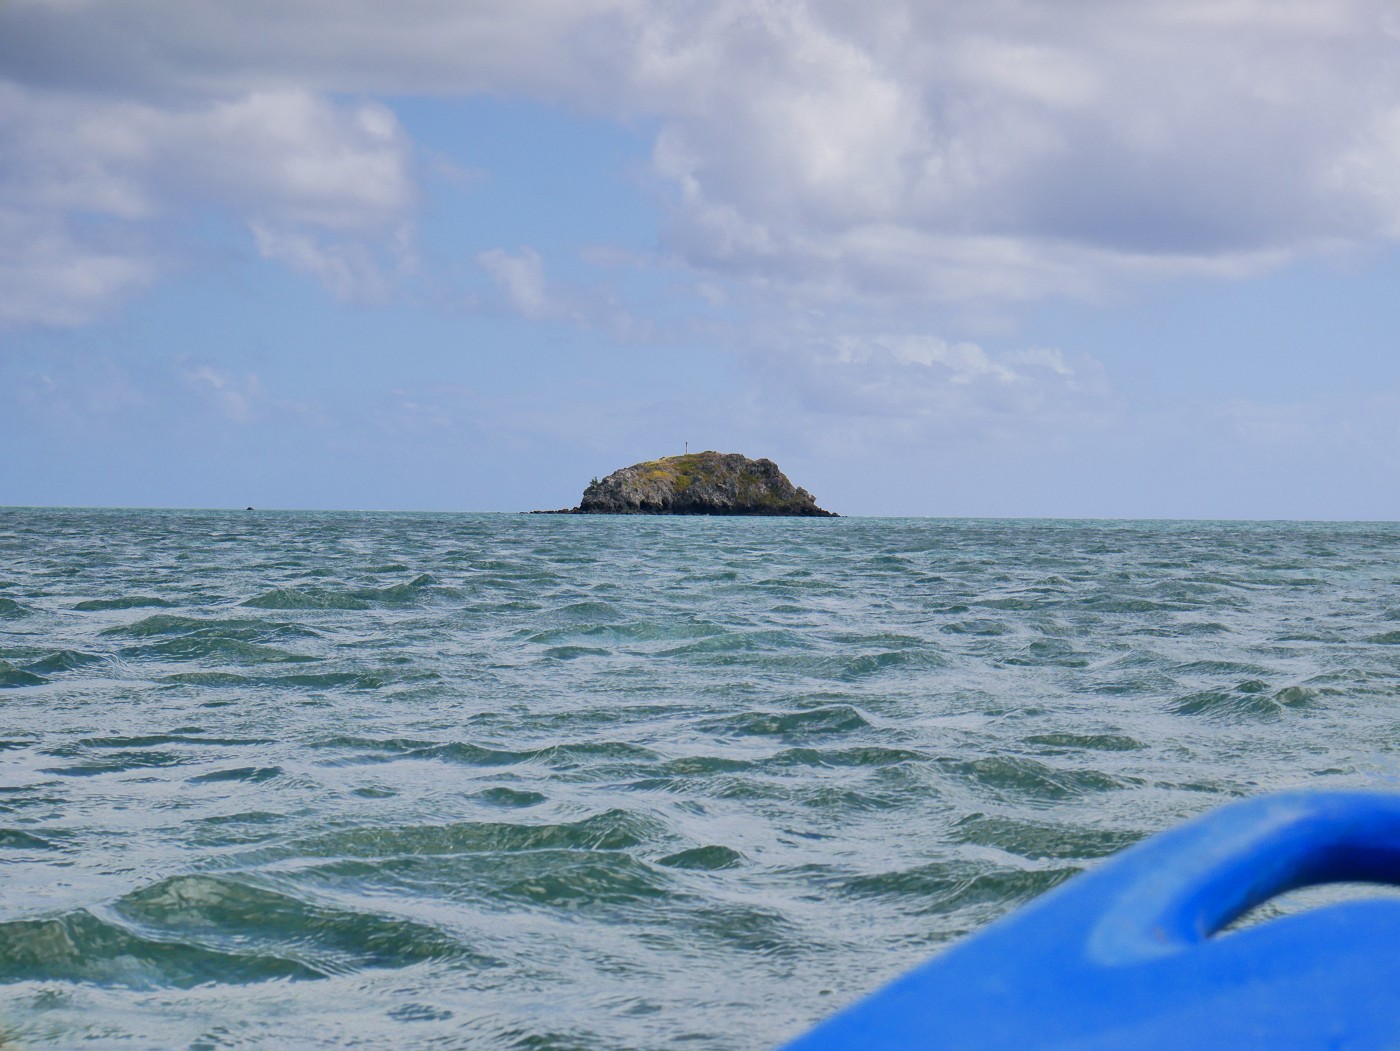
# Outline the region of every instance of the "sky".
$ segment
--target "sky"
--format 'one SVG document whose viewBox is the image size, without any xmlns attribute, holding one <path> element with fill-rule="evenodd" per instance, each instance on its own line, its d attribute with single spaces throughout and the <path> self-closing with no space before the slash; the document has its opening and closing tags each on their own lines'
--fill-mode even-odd
<svg viewBox="0 0 1400 1051">
<path fill-rule="evenodd" d="M 689 447 L 771 457 L 826 508 L 860 516 L 1400 519 L 1400 10 L 1389 0 L 863 0 L 239 0 L 0 0 L 0 505 L 222 507 L 501 511 L 572 506 L 592 476 Z"/>
</svg>

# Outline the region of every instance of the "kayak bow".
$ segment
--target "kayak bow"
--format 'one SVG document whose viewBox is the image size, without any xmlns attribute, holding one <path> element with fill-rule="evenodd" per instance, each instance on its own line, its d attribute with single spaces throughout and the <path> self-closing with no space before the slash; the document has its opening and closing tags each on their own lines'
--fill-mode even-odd
<svg viewBox="0 0 1400 1051">
<path fill-rule="evenodd" d="M 1292 889 L 1332 882 L 1400 883 L 1400 796 L 1369 793 L 1300 792 L 1261 797 L 1228 806 L 1131 847 L 918 967 L 788 1044 L 783 1051 L 913 1051 L 917 1049 L 1072 1048 L 1080 1049 L 1337 1048 L 1400 1048 L 1400 900 L 1382 898 L 1338 903 L 1223 934 L 1222 929 L 1257 905 Z"/>
</svg>

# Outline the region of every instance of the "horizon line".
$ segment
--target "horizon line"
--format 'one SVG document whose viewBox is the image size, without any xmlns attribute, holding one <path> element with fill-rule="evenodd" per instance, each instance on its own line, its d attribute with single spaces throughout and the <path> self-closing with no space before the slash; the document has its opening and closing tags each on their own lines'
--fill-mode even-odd
<svg viewBox="0 0 1400 1051">
<path fill-rule="evenodd" d="M 1256 518 L 1238 516 L 1206 517 L 1134 515 L 1106 516 L 1101 515 L 997 514 L 841 514 L 823 521 L 921 519 L 936 521 L 1096 522 L 1254 523 L 1398 525 L 1400 520 L 1359 518 L 1268 517 Z M 132 511 L 308 514 L 329 513 L 389 515 L 533 515 L 533 510 L 497 510 L 433 508 L 382 508 L 250 506 L 126 505 L 89 504 L 66 505 L 28 504 L 0 504 L 0 512 L 15 511 Z M 804 516 L 772 515 L 643 514 L 540 515 L 551 518 L 615 518 L 638 519 L 663 518 L 715 519 L 799 519 Z"/>
</svg>

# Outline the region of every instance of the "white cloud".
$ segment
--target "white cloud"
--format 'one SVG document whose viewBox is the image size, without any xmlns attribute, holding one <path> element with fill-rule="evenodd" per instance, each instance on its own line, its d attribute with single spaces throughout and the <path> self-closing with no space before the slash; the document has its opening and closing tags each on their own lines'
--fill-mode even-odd
<svg viewBox="0 0 1400 1051">
<path fill-rule="evenodd" d="M 379 245 L 401 242 L 416 196 L 407 140 L 388 109 L 344 98 L 376 93 L 521 93 L 615 117 L 645 116 L 658 124 L 653 170 L 673 190 L 663 249 L 710 281 L 749 283 L 804 301 L 1008 303 L 1052 294 L 1093 295 L 1120 282 L 1183 274 L 1243 275 L 1301 256 L 1400 234 L 1400 20 L 1388 0 L 1070 0 L 1055 4 L 932 4 L 908 0 L 688 0 L 664 5 L 635 0 L 408 0 L 390 7 L 367 0 L 126 0 L 13 0 L 0 11 L 0 141 L 9 162 L 0 178 L 0 208 L 39 210 L 56 232 L 73 213 L 94 211 L 138 226 L 180 204 L 209 203 L 260 224 L 262 250 L 343 290 L 363 286 Z M 527 259 L 498 259 L 521 310 L 539 310 Z M 110 277 L 93 301 L 120 294 L 123 282 Z M 0 291 L 10 317 L 21 295 Z M 72 234 L 74 255 L 95 251 Z"/>
<path fill-rule="evenodd" d="M 105 244 L 102 236 L 81 236 L 65 218 L 0 207 L 0 326 L 37 323 L 60 326 L 84 324 L 128 293 L 150 284 L 156 274 L 155 262 L 147 251 L 121 243 Z"/>
<path fill-rule="evenodd" d="M 77 430 L 89 424 L 147 411 L 153 402 L 148 389 L 131 370 L 108 354 L 99 352 L 60 350 L 49 352 L 41 358 L 33 356 L 0 357 L 0 397 L 7 419 L 19 414 L 29 417 L 28 423 L 39 423 L 61 430 Z"/>
<path fill-rule="evenodd" d="M 413 202 L 414 188 L 408 169 L 407 143 L 391 111 L 376 103 L 337 105 L 301 87 L 255 91 L 229 99 L 186 99 L 163 105 L 131 100 L 42 91 L 0 82 L 0 137 L 11 160 L 0 172 L 5 201 L 40 211 L 92 212 L 122 219 L 148 219 L 175 205 L 213 201 L 251 210 L 273 208 L 286 219 L 339 230 L 374 229 L 394 220 Z"/>
<path fill-rule="evenodd" d="M 1180 5 L 1072 3 L 1046 10 L 1006 5 L 878 4 L 867 29 L 831 4 L 722 4 L 672 37 L 656 32 L 650 61 L 638 63 L 647 98 L 661 97 L 666 126 L 656 152 L 657 168 L 681 190 L 667 243 L 696 265 L 810 289 L 820 296 L 1006 300 L 1055 293 L 1088 294 L 1122 278 L 1190 273 L 1245 273 L 1318 248 L 1367 240 L 1400 218 L 1393 139 L 1383 118 L 1400 96 L 1396 40 L 1378 32 L 1388 9 L 1372 2 L 1229 6 L 1226 12 Z"/>
<path fill-rule="evenodd" d="M 487 271 L 515 309 L 524 317 L 534 320 L 542 319 L 551 313 L 551 304 L 546 292 L 543 264 L 539 253 L 525 246 L 516 256 L 498 248 L 479 253 L 475 258 L 477 263 Z"/>
<path fill-rule="evenodd" d="M 1201 421 L 1222 430 L 1243 445 L 1276 453 L 1284 460 L 1323 451 L 1357 462 L 1383 462 L 1391 471 L 1400 468 L 1400 400 L 1392 393 L 1345 396 L 1323 395 L 1312 399 L 1283 403 L 1235 399 L 1195 410 Z"/>
<path fill-rule="evenodd" d="M 1072 53 L 1065 50 L 1028 43 L 1015 43 L 984 36 L 974 36 L 961 43 L 952 56 L 954 68 L 960 80 L 981 83 L 991 90 L 1058 108 L 1087 108 L 1100 94 L 1104 86 L 1096 73 Z"/>
<path fill-rule="evenodd" d="M 382 257 L 402 264 L 415 196 L 407 141 L 391 112 L 375 103 L 335 104 L 302 89 L 256 92 L 232 100 L 184 101 L 174 106 L 47 92 L 0 83 L 0 144 L 9 162 L 0 167 L 0 321 L 76 325 L 156 276 L 164 261 L 152 235 L 158 224 L 213 206 L 246 223 L 259 251 L 322 279 L 333 292 L 348 298 L 371 298 L 383 292 Z"/>
<path fill-rule="evenodd" d="M 247 210 L 270 210 L 289 221 L 332 231 L 376 233 L 395 228 L 413 202 L 415 193 L 409 170 L 407 143 L 394 115 L 382 105 L 371 103 L 337 106 L 300 89 L 255 93 L 187 115 L 180 114 L 155 127 L 153 136 L 170 162 L 184 169 L 177 183 L 197 187 L 199 194 L 242 203 Z"/>
<path fill-rule="evenodd" d="M 165 403 L 178 402 L 182 405 L 181 415 L 205 428 L 212 419 L 243 426 L 251 424 L 272 425 L 292 424 L 322 429 L 331 418 L 321 404 L 313 398 L 287 397 L 252 370 L 215 361 L 185 359 L 152 373 L 146 383 Z"/>
<path fill-rule="evenodd" d="M 263 258 L 280 261 L 297 271 L 315 278 L 340 300 L 369 304 L 385 299 L 388 293 L 387 282 L 374 253 L 365 244 L 339 242 L 322 238 L 313 233 L 294 228 L 279 228 L 261 221 L 250 223 L 258 251 Z"/>
<path fill-rule="evenodd" d="M 800 405 L 803 417 L 842 417 L 863 434 L 862 443 L 893 434 L 929 441 L 982 444 L 1001 441 L 1036 442 L 1051 434 L 1099 428 L 1118 413 L 1117 401 L 1100 364 L 1086 355 L 1073 359 L 1054 348 L 1034 347 L 996 353 L 972 342 L 952 342 L 926 335 L 905 333 L 880 336 L 849 335 L 794 345 L 782 354 L 757 358 L 766 398 L 794 398 Z"/>
<path fill-rule="evenodd" d="M 238 375 L 209 364 L 193 364 L 182 369 L 181 377 L 187 388 L 212 405 L 223 417 L 238 423 L 251 423 L 259 413 L 267 397 L 261 379 L 254 373 Z"/>
</svg>

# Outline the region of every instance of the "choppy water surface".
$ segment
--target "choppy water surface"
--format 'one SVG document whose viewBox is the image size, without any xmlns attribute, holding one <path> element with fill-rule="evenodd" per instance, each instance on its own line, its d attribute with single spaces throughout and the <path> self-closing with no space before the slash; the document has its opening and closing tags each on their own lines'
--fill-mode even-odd
<svg viewBox="0 0 1400 1051">
<path fill-rule="evenodd" d="M 1233 797 L 1289 786 L 1394 786 L 1400 767 L 1400 525 L 744 519 L 13 510 L 0 514 L 0 1032 L 17 1047 L 327 1046 L 562 1049 L 763 1049 L 991 919 L 1140 837 Z"/>
</svg>

